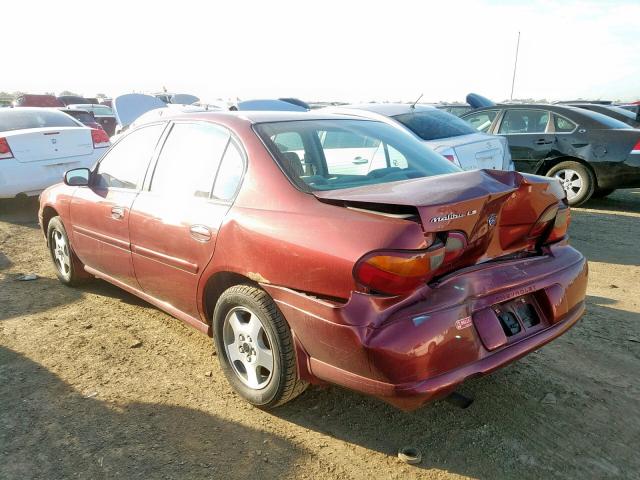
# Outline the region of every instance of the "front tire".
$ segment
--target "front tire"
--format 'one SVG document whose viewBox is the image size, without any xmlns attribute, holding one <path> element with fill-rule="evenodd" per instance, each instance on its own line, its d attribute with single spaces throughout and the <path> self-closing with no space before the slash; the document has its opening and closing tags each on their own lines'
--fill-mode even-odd
<svg viewBox="0 0 640 480">
<path fill-rule="evenodd" d="M 53 263 L 56 275 L 61 282 L 68 286 L 77 286 L 84 282 L 87 278 L 81 273 L 82 265 L 75 255 L 71 247 L 66 230 L 59 216 L 50 219 L 47 230 L 47 241 L 49 250 Z"/>
<path fill-rule="evenodd" d="M 284 404 L 302 393 L 308 384 L 298 378 L 298 373 L 293 339 L 287 322 L 269 295 L 261 289 L 247 285 L 237 285 L 226 290 L 219 298 L 214 311 L 213 320 L 214 341 L 222 369 L 232 388 L 245 400 L 258 407 L 268 409 Z"/>
<path fill-rule="evenodd" d="M 547 172 L 547 176 L 557 178 L 560 182 L 567 195 L 567 200 L 570 206 L 574 207 L 583 204 L 593 195 L 595 188 L 595 178 L 591 170 L 586 166 L 580 163 L 573 161 L 564 161 L 554 166 Z"/>
</svg>

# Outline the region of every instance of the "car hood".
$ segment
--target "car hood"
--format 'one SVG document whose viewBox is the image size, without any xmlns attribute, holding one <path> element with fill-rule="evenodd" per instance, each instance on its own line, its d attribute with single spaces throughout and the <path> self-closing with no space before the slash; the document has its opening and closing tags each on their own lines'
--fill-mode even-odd
<svg viewBox="0 0 640 480">
<path fill-rule="evenodd" d="M 475 109 L 479 108 L 496 106 L 496 103 L 489 99 L 481 95 L 473 93 L 469 93 L 466 98 L 466 102 Z"/>
<path fill-rule="evenodd" d="M 118 96 L 113 99 L 113 110 L 119 124 L 123 127 L 127 127 L 143 114 L 152 110 L 160 108 L 166 108 L 166 104 L 154 96 L 142 94 L 133 93 Z"/>
</svg>

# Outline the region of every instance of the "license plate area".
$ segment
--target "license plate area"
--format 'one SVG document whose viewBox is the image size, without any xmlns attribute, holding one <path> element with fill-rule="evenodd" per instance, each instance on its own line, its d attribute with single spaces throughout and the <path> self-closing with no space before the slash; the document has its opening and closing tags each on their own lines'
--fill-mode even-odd
<svg viewBox="0 0 640 480">
<path fill-rule="evenodd" d="M 499 304 L 494 305 L 492 308 L 509 343 L 510 342 L 530 334 L 549 325 L 542 311 L 533 295 L 524 295 L 513 300 Z"/>
<path fill-rule="evenodd" d="M 487 350 L 491 351 L 517 341 L 549 326 L 549 322 L 538 304 L 535 292 L 482 309 L 473 314 L 473 322 L 480 339 Z"/>
</svg>

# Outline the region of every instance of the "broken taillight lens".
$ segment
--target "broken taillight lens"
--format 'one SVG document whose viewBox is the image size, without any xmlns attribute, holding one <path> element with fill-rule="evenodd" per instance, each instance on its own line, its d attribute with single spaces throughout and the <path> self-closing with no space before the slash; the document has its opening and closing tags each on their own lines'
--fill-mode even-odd
<svg viewBox="0 0 640 480">
<path fill-rule="evenodd" d="M 445 245 L 445 254 L 443 263 L 448 263 L 458 259 L 464 252 L 464 251 L 467 246 L 467 239 L 465 234 L 461 232 L 452 231 L 447 234 Z"/>
<path fill-rule="evenodd" d="M 443 263 L 445 256 L 445 246 L 441 241 L 437 241 L 432 246 L 425 250 L 411 251 L 376 251 L 363 256 L 356 264 L 354 268 L 354 277 L 358 283 L 376 292 L 394 295 L 400 295 L 409 293 L 428 281 Z"/>
<path fill-rule="evenodd" d="M 547 238 L 547 243 L 555 242 L 564 238 L 567 234 L 570 222 L 570 211 L 569 207 L 558 209 L 555 219 L 553 227 L 550 232 Z"/>
<path fill-rule="evenodd" d="M 531 229 L 528 236 L 530 240 L 536 239 L 540 237 L 550 229 L 551 224 L 554 220 L 556 216 L 558 209 L 557 205 L 552 205 L 545 210 L 537 221 Z"/>
</svg>

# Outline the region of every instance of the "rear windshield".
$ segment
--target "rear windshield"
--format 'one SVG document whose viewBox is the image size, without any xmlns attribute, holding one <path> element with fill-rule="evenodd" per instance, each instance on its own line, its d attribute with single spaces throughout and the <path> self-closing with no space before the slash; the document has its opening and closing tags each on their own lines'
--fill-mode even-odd
<svg viewBox="0 0 640 480">
<path fill-rule="evenodd" d="M 434 140 L 476 133 L 478 132 L 466 122 L 453 115 L 441 110 L 435 109 L 431 111 L 420 111 L 394 116 L 393 118 L 403 124 L 410 130 L 424 140 Z"/>
<path fill-rule="evenodd" d="M 363 120 L 305 120 L 257 124 L 255 129 L 285 173 L 296 186 L 304 191 L 333 190 L 406 180 L 462 171 L 406 132 L 382 122 Z"/>
<path fill-rule="evenodd" d="M 18 109 L 2 109 L 0 112 L 0 132 L 4 132 L 23 129 L 30 129 L 48 127 L 76 127 L 80 124 L 68 115 L 61 112 L 43 109 L 24 110 Z"/>
<path fill-rule="evenodd" d="M 589 118 L 593 121 L 601 126 L 608 128 L 615 129 L 628 129 L 633 128 L 623 122 L 603 114 L 589 110 L 581 109 L 580 113 Z"/>
<path fill-rule="evenodd" d="M 84 123 L 89 122 L 95 122 L 95 120 L 93 116 L 89 113 L 85 111 L 68 111 L 64 113 L 67 113 L 72 116 L 76 119 Z"/>
<path fill-rule="evenodd" d="M 108 107 L 97 107 L 95 106 L 91 108 L 95 115 L 104 116 L 112 116 L 114 115 L 112 109 Z"/>
<path fill-rule="evenodd" d="M 636 115 L 632 112 L 623 108 L 622 108 L 615 106 L 608 106 L 607 109 L 612 111 L 632 120 L 636 120 Z"/>
</svg>

